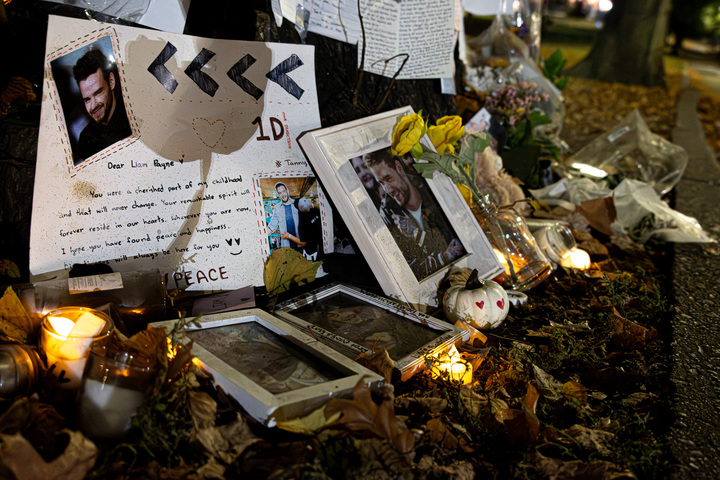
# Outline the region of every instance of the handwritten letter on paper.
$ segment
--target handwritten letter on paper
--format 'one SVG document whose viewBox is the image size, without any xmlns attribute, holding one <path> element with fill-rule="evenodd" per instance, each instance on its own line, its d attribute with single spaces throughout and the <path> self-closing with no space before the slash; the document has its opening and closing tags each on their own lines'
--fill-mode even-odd
<svg viewBox="0 0 720 480">
<path fill-rule="evenodd" d="M 309 256 L 330 245 L 329 229 L 303 229 L 303 223 L 328 226 L 329 212 L 325 198 L 295 140 L 300 133 L 320 126 L 314 77 L 313 48 L 307 46 L 214 40 L 50 16 L 46 50 L 46 66 L 33 211 L 30 264 L 32 275 L 57 274 L 76 263 L 106 262 L 116 271 L 155 267 L 170 277 L 170 288 L 225 289 L 262 284 L 263 261 L 278 244 L 280 229 L 269 231 L 275 205 L 293 213 L 295 235 L 305 246 L 293 245 Z M 286 202 L 282 197 L 278 182 L 285 184 Z"/>
</svg>

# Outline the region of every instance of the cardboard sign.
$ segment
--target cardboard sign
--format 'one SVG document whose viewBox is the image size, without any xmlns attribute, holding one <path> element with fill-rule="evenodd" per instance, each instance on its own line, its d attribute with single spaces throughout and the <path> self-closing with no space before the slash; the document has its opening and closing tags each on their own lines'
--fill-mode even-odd
<svg viewBox="0 0 720 480">
<path fill-rule="evenodd" d="M 33 277 L 58 274 L 79 262 L 106 262 L 117 272 L 152 267 L 170 275 L 169 288 L 200 290 L 234 289 L 247 285 L 262 285 L 263 260 L 278 246 L 293 246 L 311 258 L 331 249 L 331 215 L 327 201 L 295 139 L 300 133 L 320 127 L 314 72 L 314 52 L 312 46 L 217 40 L 51 16 L 48 29 L 43 98 L 32 220 L 30 266 Z"/>
</svg>

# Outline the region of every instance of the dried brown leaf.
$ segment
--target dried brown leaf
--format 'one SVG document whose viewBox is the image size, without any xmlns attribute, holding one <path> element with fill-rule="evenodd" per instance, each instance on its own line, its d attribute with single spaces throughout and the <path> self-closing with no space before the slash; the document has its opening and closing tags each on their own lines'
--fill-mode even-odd
<svg viewBox="0 0 720 480">
<path fill-rule="evenodd" d="M 430 456 L 424 456 L 417 464 L 417 469 L 426 474 L 426 478 L 448 478 L 456 480 L 473 480 L 477 478 L 473 465 L 465 461 L 458 461 L 446 466 L 437 465 L 434 459 Z"/>
<path fill-rule="evenodd" d="M 30 317 L 12 287 L 7 287 L 3 295 L 0 299 L 0 340 L 11 343 L 19 343 L 23 344 L 28 342 L 28 338 L 31 337 L 34 331 L 34 326 Z"/>
<path fill-rule="evenodd" d="M 398 409 L 410 411 L 414 413 L 418 411 L 425 412 L 432 414 L 437 414 L 441 412 L 446 408 L 448 404 L 447 400 L 442 398 L 428 397 L 423 398 L 417 397 L 401 397 L 395 399 L 394 404 L 395 408 Z"/>
<path fill-rule="evenodd" d="M 189 409 L 195 429 L 198 431 L 215 425 L 217 409 L 217 402 L 208 394 L 206 392 L 193 390 L 193 391 L 188 392 Z"/>
<path fill-rule="evenodd" d="M 196 432 L 196 439 L 210 455 L 212 459 L 218 459 L 225 465 L 231 465 L 249 446 L 262 440 L 253 434 L 244 418 L 240 413 L 236 413 L 236 418 L 231 423 L 217 427 L 215 426 L 210 426 Z"/>
<path fill-rule="evenodd" d="M 356 358 L 356 362 L 364 366 L 370 370 L 382 376 L 387 383 L 391 382 L 393 373 L 395 369 L 395 362 L 390 357 L 385 347 L 381 347 L 376 351 L 369 355 L 362 353 Z"/>
<path fill-rule="evenodd" d="M 603 430 L 592 429 L 576 424 L 567 429 L 563 430 L 563 433 L 568 436 L 585 449 L 592 451 L 596 450 L 603 455 L 609 455 L 610 451 L 606 445 L 614 438 L 614 434 Z M 560 436 L 557 440 L 570 445 L 570 439 Z"/>
<path fill-rule="evenodd" d="M 563 396 L 569 401 L 577 404 L 581 406 L 587 405 L 588 401 L 587 389 L 581 384 L 577 382 L 573 381 L 568 381 L 561 386 L 560 390 Z"/>
<path fill-rule="evenodd" d="M 629 470 L 625 469 L 618 465 L 607 461 L 595 461 L 588 463 L 583 462 L 579 460 L 566 461 L 545 457 L 536 452 L 533 463 L 539 471 L 541 477 L 556 480 L 573 480 L 582 478 L 584 480 L 608 480 L 616 478 L 636 478 Z"/>
<path fill-rule="evenodd" d="M 536 414 L 536 407 L 540 395 L 538 391 L 532 384 L 528 383 L 526 394 L 521 401 L 522 414 L 506 420 L 504 422 L 505 429 L 512 443 L 518 445 L 531 445 L 536 442 L 540 432 L 540 424 Z"/>
<path fill-rule="evenodd" d="M 313 281 L 318 269 L 322 262 L 312 262 L 307 260 L 298 252 L 291 248 L 282 248 L 273 250 L 264 267 L 264 283 L 269 296 L 273 296 L 288 290 L 292 287 Z"/>
<path fill-rule="evenodd" d="M 325 413 L 328 418 L 339 412 L 343 413 L 335 425 L 341 425 L 351 430 L 358 431 L 367 431 L 392 442 L 401 454 L 409 453 L 414 446 L 414 435 L 408 430 L 400 432 L 395 418 L 392 394 L 386 392 L 380 405 L 375 404 L 372 399 L 370 389 L 362 379 L 355 387 L 353 391 L 353 400 L 332 398 L 326 408 Z"/>
<path fill-rule="evenodd" d="M 425 430 L 425 434 L 432 444 L 433 444 L 444 449 L 453 450 L 457 450 L 459 443 L 458 438 L 450 432 L 440 418 L 434 418 L 427 422 Z"/>
<path fill-rule="evenodd" d="M 614 307 L 608 319 L 608 321 L 613 331 L 612 341 L 614 345 L 620 348 L 628 350 L 632 350 L 643 346 L 647 340 L 653 339 L 657 337 L 657 331 L 652 327 L 649 329 L 637 323 L 624 318 Z"/>
<path fill-rule="evenodd" d="M 19 479 L 66 480 L 81 480 L 93 466 L 98 454 L 98 448 L 78 431 L 63 430 L 63 434 L 68 435 L 70 439 L 64 452 L 50 462 L 46 462 L 22 434 L 8 435 L 0 435 L 0 461 Z"/>
</svg>

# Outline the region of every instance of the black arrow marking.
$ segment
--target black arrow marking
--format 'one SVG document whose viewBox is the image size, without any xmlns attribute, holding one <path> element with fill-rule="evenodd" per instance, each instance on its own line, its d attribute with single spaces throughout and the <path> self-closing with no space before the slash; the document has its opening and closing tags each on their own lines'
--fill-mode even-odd
<svg viewBox="0 0 720 480">
<path fill-rule="evenodd" d="M 209 75 L 201 71 L 202 67 L 215 56 L 215 53 L 207 49 L 203 48 L 200 53 L 196 56 L 185 70 L 185 74 L 189 76 L 198 86 L 205 93 L 212 97 L 214 96 L 219 87 L 218 83 L 213 80 Z"/>
<path fill-rule="evenodd" d="M 148 70 L 163 86 L 168 92 L 172 94 L 178 86 L 178 82 L 170 71 L 163 65 L 177 52 L 177 48 L 168 41 L 162 51 L 150 65 Z"/>
<path fill-rule="evenodd" d="M 248 70 L 250 66 L 256 62 L 255 58 L 248 54 L 247 54 L 237 62 L 227 73 L 230 78 L 247 93 L 257 100 L 262 96 L 264 92 L 250 81 L 242 76 Z"/>
<path fill-rule="evenodd" d="M 266 74 L 266 77 L 279 85 L 290 94 L 299 100 L 305 91 L 291 78 L 286 74 L 292 71 L 303 65 L 302 61 L 295 53 L 290 56 Z"/>
</svg>

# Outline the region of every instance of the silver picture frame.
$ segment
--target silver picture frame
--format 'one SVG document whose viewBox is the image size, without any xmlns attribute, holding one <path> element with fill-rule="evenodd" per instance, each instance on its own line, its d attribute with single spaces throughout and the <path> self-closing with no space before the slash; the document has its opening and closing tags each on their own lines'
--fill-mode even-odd
<svg viewBox="0 0 720 480">
<path fill-rule="evenodd" d="M 480 226 L 454 183 L 446 176 L 437 172 L 432 179 L 424 179 L 437 204 L 465 250 L 465 254 L 451 262 L 443 265 L 428 276 L 419 279 L 413 271 L 406 257 L 380 214 L 379 209 L 353 167 L 351 159 L 387 149 L 391 146 L 391 138 L 394 127 L 401 117 L 413 113 L 411 106 L 391 111 L 331 127 L 304 133 L 298 141 L 318 175 L 325 190 L 348 227 L 362 254 L 367 261 L 385 294 L 424 311 L 441 304 L 437 288 L 453 266 L 477 269 L 481 278 L 494 278 L 502 268 Z M 424 149 L 435 151 L 426 135 L 421 141 Z"/>
<path fill-rule="evenodd" d="M 375 385 L 382 381 L 382 377 L 339 354 L 316 339 L 259 308 L 201 316 L 195 318 L 199 326 L 189 323 L 183 331 L 184 340 L 195 340 L 191 350 L 203 370 L 212 375 L 214 383 L 239 402 L 251 417 L 270 428 L 278 422 L 303 416 L 320 407 L 332 397 L 349 395 L 359 382 Z M 170 331 L 179 319 L 152 323 L 155 328 L 164 327 Z"/>
<path fill-rule="evenodd" d="M 276 305 L 274 314 L 304 331 L 310 332 L 323 343 L 349 358 L 354 359 L 361 354 L 371 355 L 377 348 L 385 346 L 395 365 L 392 381 L 405 381 L 425 368 L 426 358 L 446 351 L 453 345 L 462 341 L 463 330 L 453 325 L 416 310 L 406 305 L 350 285 L 339 283 L 332 283 Z"/>
</svg>

